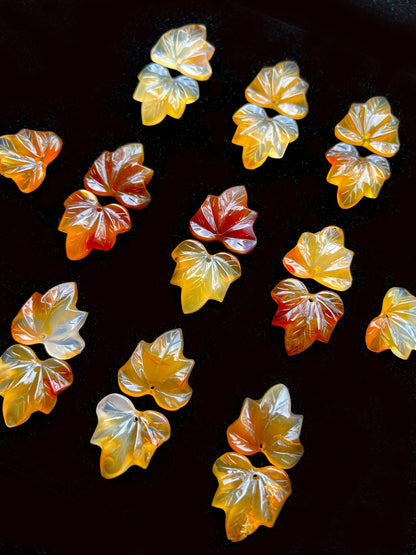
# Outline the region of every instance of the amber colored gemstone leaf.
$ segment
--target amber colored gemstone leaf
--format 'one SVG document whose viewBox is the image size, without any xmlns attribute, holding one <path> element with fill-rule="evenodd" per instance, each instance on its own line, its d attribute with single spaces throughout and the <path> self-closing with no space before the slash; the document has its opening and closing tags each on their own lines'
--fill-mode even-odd
<svg viewBox="0 0 416 555">
<path fill-rule="evenodd" d="M 71 260 L 78 260 L 88 255 L 93 248 L 106 251 L 114 247 L 117 234 L 127 232 L 131 227 L 131 220 L 127 209 L 117 204 L 110 204 L 102 207 L 97 198 L 92 192 L 81 189 L 71 194 L 64 203 L 65 212 L 57 229 L 67 234 L 66 243 L 66 249 L 67 257 Z"/>
<path fill-rule="evenodd" d="M 343 291 L 349 288 L 352 283 L 352 279 L 350 271 L 350 267 L 354 252 L 344 247 L 344 234 L 341 228 L 334 226 L 329 226 L 319 232 L 315 233 L 306 232 L 302 234 L 295 248 L 288 252 L 283 259 L 283 263 L 289 272 L 298 277 L 313 279 L 322 284 L 336 290 Z"/>
<path fill-rule="evenodd" d="M 228 539 L 234 542 L 241 541 L 254 532 L 262 525 L 272 527 L 286 500 L 291 493 L 291 486 L 290 479 L 284 471 L 272 466 L 257 468 L 252 465 L 247 457 L 236 453 L 229 452 L 217 459 L 213 466 L 213 472 L 217 479 L 219 484 L 212 502 L 213 506 L 224 510 L 226 518 L 225 526 Z"/>
<path fill-rule="evenodd" d="M 148 205 L 151 199 L 146 187 L 153 174 L 154 171 L 142 165 L 144 160 L 144 153 L 142 144 L 138 143 L 131 143 L 118 148 L 113 152 L 105 151 L 97 158 L 92 166 L 84 177 L 84 185 L 86 189 L 98 195 L 110 196 L 114 196 L 120 203 L 129 208 L 143 208 Z"/>
<path fill-rule="evenodd" d="M 250 104 L 246 104 L 233 114 L 233 120 L 237 127 L 236 131 L 233 137 L 232 142 L 243 147 L 243 163 L 246 169 L 255 169 L 264 163 L 268 156 L 279 159 L 282 158 L 289 143 L 297 139 L 298 135 L 298 128 L 295 120 L 286 116 L 278 115 L 270 119 L 263 108 Z"/>
<path fill-rule="evenodd" d="M 189 400 L 192 394 L 192 390 L 188 383 L 188 378 L 194 365 L 194 360 L 188 359 L 183 356 L 183 337 L 181 329 L 175 329 L 164 333 L 152 343 L 140 341 L 128 362 L 119 370 L 118 377 L 119 387 L 125 394 L 136 397 L 148 394 L 152 395 L 159 406 L 167 410 L 176 410 L 184 406 Z"/>
<path fill-rule="evenodd" d="M 122 474 L 129 468 L 134 465 L 147 468 L 156 449 L 170 437 L 170 424 L 166 417 L 157 411 L 137 411 L 129 399 L 119 394 L 110 394 L 100 401 L 97 406 L 97 413 L 98 423 L 90 442 L 101 448 L 100 466 L 101 474 L 106 479 L 114 478 Z"/>
<path fill-rule="evenodd" d="M 357 103 L 352 104 L 347 115 L 335 126 L 335 134 L 338 139 L 349 144 L 361 146 L 365 147 L 374 153 L 383 156 L 391 157 L 398 152 L 400 145 L 398 135 L 398 130 L 399 120 L 392 115 L 390 106 L 387 100 L 383 97 L 374 97 L 362 104 Z"/>
<path fill-rule="evenodd" d="M 332 291 L 322 291 L 312 295 L 303 283 L 294 279 L 287 279 L 280 282 L 272 291 L 272 298 L 279 304 L 278 309 L 271 324 L 283 327 L 285 331 L 285 348 L 289 355 L 297 354 L 305 350 L 316 340 L 328 343 L 335 326 L 344 313 L 344 307 L 341 298 Z"/>
<path fill-rule="evenodd" d="M 303 455 L 304 450 L 299 438 L 304 416 L 292 414 L 291 409 L 291 403 L 289 391 L 283 384 L 277 384 L 269 389 L 260 400 L 256 401 L 249 398 L 245 399 L 240 416 L 235 422 L 228 427 L 227 432 L 228 441 L 232 449 L 243 455 L 251 455 L 261 451 L 272 464 L 278 467 L 287 469 L 295 466 Z"/>
<path fill-rule="evenodd" d="M 306 116 L 308 112 L 308 105 L 306 99 L 306 92 L 309 86 L 299 75 L 299 69 L 296 63 L 292 61 L 285 61 L 277 64 L 273 67 L 264 67 L 259 73 L 253 81 L 246 89 L 245 94 L 248 101 L 264 108 L 274 109 L 283 115 L 296 119 L 300 119 Z"/>
<path fill-rule="evenodd" d="M 416 349 L 416 297 L 410 294 L 405 288 L 393 287 L 387 291 L 383 301 L 381 314 L 370 322 L 366 332 L 366 344 L 369 350 L 379 353 L 389 348 L 397 357 L 405 360 L 409 358 L 411 351 Z"/>
<path fill-rule="evenodd" d="M 206 29 L 204 25 L 192 24 L 165 32 L 150 52 L 152 61 L 171 69 L 176 70 L 186 76 L 194 79 L 203 81 L 209 79 L 212 74 L 212 70 L 209 61 L 214 54 L 215 48 L 206 41 Z"/>
<path fill-rule="evenodd" d="M 355 147 L 344 143 L 339 143 L 326 152 L 326 157 L 332 166 L 327 177 L 328 182 L 337 186 L 338 190 L 337 197 L 338 203 L 341 208 L 350 208 L 357 204 L 363 197 L 373 198 L 377 197 L 385 180 L 390 177 L 390 166 L 388 160 L 382 156 L 372 155 L 365 157 L 361 157 Z"/>
<path fill-rule="evenodd" d="M 8 427 L 17 426 L 27 421 L 33 412 L 38 411 L 49 414 L 55 406 L 58 394 L 72 384 L 73 378 L 70 366 L 66 363 L 55 359 L 39 360 L 34 352 L 28 347 L 21 345 L 13 345 L 4 352 L 0 361 L 0 395 L 4 397 L 3 408 L 4 421 Z"/>
<path fill-rule="evenodd" d="M 178 120 L 183 115 L 186 105 L 195 102 L 199 97 L 199 87 L 197 81 L 188 77 L 182 76 L 172 78 L 168 70 L 160 65 L 155 63 L 145 66 L 138 76 L 139 82 L 133 96 L 134 99 L 142 103 L 141 115 L 143 125 L 154 125 L 159 123 L 168 115 Z"/>
<path fill-rule="evenodd" d="M 13 180 L 22 192 L 29 193 L 38 188 L 44 180 L 46 173 L 46 168 L 58 155 L 62 147 L 62 141 L 54 132 L 45 132 L 23 129 L 14 135 L 7 135 L 0 137 L 0 174 Z"/>
<path fill-rule="evenodd" d="M 193 235 L 198 239 L 208 241 L 220 241 L 228 248 L 232 251 L 238 254 L 245 254 L 251 251 L 257 245 L 257 240 L 253 230 L 253 225 L 257 217 L 257 212 L 247 208 L 247 193 L 244 186 L 236 186 L 225 190 L 220 196 L 208 195 L 206 199 L 196 214 L 190 221 L 190 229 Z"/>
<path fill-rule="evenodd" d="M 241 276 L 241 269 L 240 264 L 236 257 L 229 253 L 219 253 L 211 256 L 200 242 L 193 240 L 185 240 L 176 247 L 172 253 L 172 257 L 176 263 L 176 267 L 170 283 L 181 287 L 181 300 L 183 313 L 191 313 L 197 311 L 210 299 L 222 302 L 230 284 Z"/>
<path fill-rule="evenodd" d="M 79 354 L 85 348 L 85 343 L 79 334 L 79 330 L 85 322 L 88 313 L 77 309 L 76 304 L 78 296 L 77 286 L 75 282 L 69 282 L 60 284 L 52 288 L 43 295 L 35 292 L 22 307 L 12 323 L 11 330 L 13 338 L 18 342 L 28 345 L 43 343 L 48 354 L 61 360 L 71 358 Z"/>
</svg>

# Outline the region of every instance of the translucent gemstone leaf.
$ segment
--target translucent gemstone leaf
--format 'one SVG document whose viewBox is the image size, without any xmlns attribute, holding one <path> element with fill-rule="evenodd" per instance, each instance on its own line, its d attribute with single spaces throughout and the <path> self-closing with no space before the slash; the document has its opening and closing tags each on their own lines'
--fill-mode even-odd
<svg viewBox="0 0 416 555">
<path fill-rule="evenodd" d="M 62 147 L 62 141 L 54 132 L 45 132 L 23 129 L 14 135 L 7 135 L 0 137 L 0 174 L 13 180 L 22 192 L 29 193 L 38 188 L 44 180 L 46 173 L 46 168 L 58 155 Z"/>
<path fill-rule="evenodd" d="M 151 60 L 163 66 L 178 71 L 184 75 L 197 80 L 203 81 L 209 79 L 212 74 L 212 70 L 209 61 L 214 54 L 215 48 L 206 41 L 206 29 L 204 25 L 190 24 L 164 33 L 151 51 Z"/>
<path fill-rule="evenodd" d="M 244 254 L 249 252 L 257 245 L 257 240 L 253 230 L 253 225 L 257 217 L 257 212 L 247 208 L 247 193 L 244 186 L 236 186 L 225 190 L 220 196 L 208 195 L 201 207 L 195 215 L 190 221 L 190 228 L 193 235 L 200 240 L 211 241 L 220 241 L 228 248 L 232 251 L 238 254 Z"/>
<path fill-rule="evenodd" d="M 363 197 L 373 198 L 377 197 L 385 180 L 390 177 L 390 166 L 388 160 L 382 156 L 372 155 L 365 157 L 361 157 L 355 147 L 344 143 L 339 143 L 326 152 L 326 157 L 332 166 L 327 177 L 328 182 L 337 186 L 338 190 L 337 197 L 338 203 L 341 208 L 350 208 L 357 204 Z"/>
<path fill-rule="evenodd" d="M 389 348 L 397 357 L 405 360 L 408 359 L 412 350 L 416 349 L 416 297 L 410 294 L 405 288 L 393 287 L 387 291 L 383 301 L 381 314 L 370 322 L 366 332 L 366 343 L 369 350 L 379 353 Z"/>
<path fill-rule="evenodd" d="M 69 282 L 60 284 L 52 288 L 43 295 L 35 292 L 22 307 L 12 323 L 11 330 L 13 338 L 18 342 L 28 345 L 43 343 L 46 350 L 51 356 L 62 360 L 71 358 L 79 354 L 85 346 L 85 341 L 79 336 L 79 330 L 85 322 L 88 313 L 77 309 L 76 304 L 78 296 L 77 286 L 75 282 Z"/>
<path fill-rule="evenodd" d="M 200 242 L 193 240 L 185 240 L 176 247 L 172 253 L 172 257 L 176 263 L 176 267 L 170 283 L 181 287 L 181 300 L 183 313 L 191 313 L 197 311 L 210 299 L 222 302 L 230 284 L 241 276 L 241 267 L 236 257 L 228 253 L 209 254 Z"/>
<path fill-rule="evenodd" d="M 92 166 L 84 177 L 84 185 L 86 189 L 98 195 L 110 196 L 114 196 L 120 203 L 129 208 L 143 208 L 148 205 L 151 199 L 146 187 L 153 174 L 153 170 L 143 166 L 144 156 L 143 146 L 139 143 L 131 143 L 118 148 L 113 152 L 105 151 L 97 158 Z"/>
<path fill-rule="evenodd" d="M 188 359 L 183 356 L 183 337 L 181 329 L 174 329 L 163 334 L 152 343 L 140 341 L 128 362 L 119 370 L 118 379 L 120 389 L 128 395 L 137 397 L 149 394 L 153 396 L 158 405 L 167 410 L 176 410 L 184 406 L 189 400 L 192 394 L 192 390 L 188 383 L 188 378 L 194 365 L 194 360 Z"/>
<path fill-rule="evenodd" d="M 331 291 L 322 291 L 316 294 L 310 294 L 302 282 L 294 279 L 287 279 L 280 282 L 272 291 L 271 296 L 278 304 L 278 309 L 271 324 L 283 327 L 285 331 L 285 348 L 289 355 L 297 354 L 305 350 L 316 340 L 328 343 L 335 326 L 344 313 L 344 307 L 341 298 L 335 293 Z"/>
<path fill-rule="evenodd" d="M 296 119 L 300 119 L 306 116 L 308 112 L 308 105 L 306 99 L 306 92 L 309 84 L 299 77 L 299 69 L 296 63 L 291 61 L 285 61 L 279 63 L 273 67 L 264 67 L 248 87 L 245 92 L 247 100 L 261 107 L 273 109 L 286 116 Z"/>
<path fill-rule="evenodd" d="M 131 220 L 127 209 L 117 204 L 101 205 L 96 197 L 92 192 L 81 189 L 71 194 L 64 203 L 65 212 L 57 229 L 67 234 L 66 243 L 66 249 L 67 257 L 71 260 L 79 260 L 88 255 L 92 249 L 109 250 L 114 246 L 117 234 L 127 232 L 131 227 Z"/>
<path fill-rule="evenodd" d="M 286 254 L 283 260 L 283 264 L 289 272 L 298 277 L 313 279 L 322 284 L 336 290 L 343 291 L 349 288 L 352 283 L 352 279 L 350 271 L 350 267 L 354 253 L 350 250 L 344 247 L 344 234 L 341 228 L 330 226 L 316 233 L 306 232 L 302 234 L 295 248 Z"/>
<path fill-rule="evenodd" d="M 166 417 L 157 411 L 137 411 L 129 399 L 119 394 L 110 394 L 100 401 L 97 406 L 97 413 L 98 423 L 90 442 L 101 448 L 100 466 L 101 474 L 106 479 L 114 478 L 124 473 L 129 468 L 134 465 L 147 468 L 156 449 L 170 437 L 170 425 Z"/>
<path fill-rule="evenodd" d="M 255 169 L 264 163 L 268 156 L 275 158 L 282 158 L 289 143 L 297 139 L 298 135 L 298 129 L 296 121 L 289 117 L 281 115 L 269 118 L 263 108 L 250 104 L 246 104 L 233 114 L 233 120 L 237 127 L 236 131 L 233 137 L 232 142 L 243 147 L 243 163 L 246 169 Z"/>
<path fill-rule="evenodd" d="M 34 352 L 28 347 L 21 345 L 13 345 L 4 352 L 0 361 L 0 393 L 3 397 L 3 413 L 5 422 L 8 427 L 17 426 L 27 421 L 33 412 L 38 411 L 49 414 L 55 406 L 58 394 L 72 384 L 73 378 L 70 366 L 66 363 L 55 359 L 39 360 Z"/>
<path fill-rule="evenodd" d="M 174 118 L 178 119 L 183 115 L 186 105 L 195 102 L 199 97 L 199 87 L 197 81 L 185 76 L 171 77 L 169 70 L 157 64 L 148 64 L 141 72 L 138 76 L 139 83 L 133 95 L 134 99 L 142 103 L 142 123 L 145 125 L 154 125 L 159 123 L 168 115 Z"/>
<path fill-rule="evenodd" d="M 272 527 L 286 500 L 291 493 L 291 485 L 289 477 L 283 470 L 270 466 L 259 468 L 253 467 L 248 458 L 236 453 L 229 452 L 217 459 L 213 466 L 213 472 L 218 481 L 219 485 L 212 502 L 212 506 L 225 510 L 225 526 L 228 539 L 234 542 L 241 541 L 254 532 L 262 525 Z"/>
<path fill-rule="evenodd" d="M 390 106 L 387 100 L 383 97 L 374 97 L 362 104 L 357 103 L 352 104 L 347 115 L 335 126 L 335 134 L 338 139 L 352 145 L 356 145 L 365 147 L 375 154 L 388 157 L 392 156 L 398 152 L 400 145 L 398 135 L 398 130 L 399 120 L 392 115 Z"/>
<path fill-rule="evenodd" d="M 278 467 L 287 469 L 295 466 L 303 455 L 304 450 L 299 438 L 304 416 L 292 414 L 291 409 L 291 403 L 289 391 L 283 384 L 277 384 L 268 390 L 260 400 L 256 401 L 249 398 L 245 399 L 240 416 L 235 422 L 228 427 L 227 433 L 228 441 L 232 449 L 243 455 L 251 455 L 261 451 L 272 464 Z"/>
</svg>

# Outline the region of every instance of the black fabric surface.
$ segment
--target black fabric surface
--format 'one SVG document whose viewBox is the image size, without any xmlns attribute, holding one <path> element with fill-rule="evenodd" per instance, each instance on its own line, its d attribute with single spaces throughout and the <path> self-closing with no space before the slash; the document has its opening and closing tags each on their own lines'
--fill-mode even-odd
<svg viewBox="0 0 416 555">
<path fill-rule="evenodd" d="M 170 554 L 415 554 L 416 354 L 402 362 L 390 352 L 370 353 L 364 342 L 366 326 L 380 312 L 383 296 L 391 286 L 401 286 L 416 294 L 415 251 L 415 114 L 416 85 L 414 59 L 415 3 L 337 1 L 302 3 L 231 2 L 221 3 L 102 1 L 0 1 L 1 86 L 0 91 L 0 134 L 16 133 L 22 128 L 55 131 L 65 143 L 40 189 L 23 195 L 12 181 L 0 176 L 0 349 L 11 346 L 10 323 L 30 294 L 73 279 L 79 286 L 78 307 L 90 313 L 82 332 L 87 348 L 70 362 L 75 383 L 60 395 L 51 415 L 36 413 L 24 425 L 10 430 L 0 422 L 0 549 L 5 554 L 47 554 L 86 553 L 127 555 Z M 225 430 L 238 416 L 245 396 L 258 399 L 275 383 L 284 383 L 290 390 L 294 412 L 305 415 L 301 438 L 306 451 L 298 466 L 288 471 L 294 490 L 272 529 L 263 527 L 238 545 L 226 540 L 223 511 L 210 507 L 217 483 L 210 469 L 216 458 L 229 450 Z M 157 450 L 147 470 L 134 467 L 115 480 L 104 480 L 99 473 L 99 448 L 88 443 L 96 425 L 95 405 L 107 394 L 118 391 L 117 373 L 141 339 L 150 341 L 175 326 L 183 328 L 186 356 L 196 361 L 190 380 L 194 395 L 183 409 L 169 414 L 172 438 Z M 270 325 L 277 306 L 269 295 L 274 286 L 289 275 L 281 261 L 305 230 L 315 232 L 329 225 L 343 227 L 347 247 L 354 251 L 352 288 L 341 294 L 346 309 L 328 345 L 316 343 L 301 355 L 286 356 L 282 329 Z M 190 238 L 189 221 L 206 197 L 240 183 L 248 189 L 249 207 L 259 212 L 255 228 L 259 244 L 252 253 L 240 257 L 242 277 L 232 284 L 222 304 L 211 301 L 195 314 L 182 315 L 179 288 L 169 284 L 174 267 L 170 252 L 184 239 Z M 57 231 L 66 196 L 83 186 L 83 176 L 100 153 L 134 141 L 144 144 L 145 164 L 156 172 L 148 187 L 153 201 L 142 211 L 131 211 L 133 230 L 120 236 L 110 252 L 94 251 L 84 260 L 72 263 L 65 256 L 65 235 Z M 390 159 L 392 174 L 376 200 L 364 199 L 350 211 L 338 208 L 335 187 L 325 182 L 329 167 L 324 153 L 337 142 L 333 130 L 352 104 L 379 95 L 386 96 L 400 121 L 401 151 Z M 231 115 L 245 102 L 244 90 L 261 68 L 287 59 L 296 61 L 309 84 L 309 115 L 299 122 L 300 135 L 281 160 L 268 159 L 257 171 L 244 170 L 240 148 L 230 143 L 235 129 Z M 139 71 L 150 61 L 150 49 L 164 31 L 192 22 L 205 23 L 209 40 L 215 47 L 212 79 L 200 84 L 201 97 L 177 121 L 169 118 L 153 128 L 141 126 L 140 104 L 132 99 Z M 133 400 L 138 409 L 159 409 L 150 396 Z M 218 243 L 206 245 L 210 253 L 225 250 Z M 48 358 L 41 344 L 33 347 L 40 358 Z M 306 285 L 314 293 L 322 288 L 308 279 Z M 258 456 L 251 460 L 261 466 L 268 461 Z"/>
</svg>

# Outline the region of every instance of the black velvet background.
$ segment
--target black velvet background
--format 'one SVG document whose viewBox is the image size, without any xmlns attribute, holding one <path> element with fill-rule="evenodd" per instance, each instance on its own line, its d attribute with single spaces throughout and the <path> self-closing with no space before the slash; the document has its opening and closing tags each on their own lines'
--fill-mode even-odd
<svg viewBox="0 0 416 555">
<path fill-rule="evenodd" d="M 34 290 L 43 293 L 60 282 L 75 280 L 79 287 L 78 307 L 90 313 L 82 332 L 87 346 L 81 355 L 71 360 L 75 383 L 59 396 L 55 409 L 47 416 L 36 412 L 25 425 L 10 430 L 0 422 L 0 547 L 4 554 L 114 554 L 118 555 L 179 554 L 415 554 L 416 354 L 402 362 L 388 351 L 378 355 L 367 350 L 364 340 L 367 323 L 380 312 L 383 296 L 391 286 L 403 286 L 416 295 L 415 252 L 415 114 L 416 89 L 414 57 L 415 3 L 374 2 L 251 2 L 203 3 L 155 1 L 0 1 L 1 86 L 0 91 L 0 135 L 26 128 L 55 131 L 65 143 L 60 155 L 48 168 L 44 184 L 34 193 L 23 195 L 11 180 L 0 177 L 0 352 L 13 344 L 9 325 Z M 228 450 L 226 427 L 237 418 L 245 396 L 259 399 L 269 387 L 280 382 L 289 386 L 294 412 L 305 415 L 302 436 L 306 455 L 289 473 L 294 488 L 273 529 L 262 528 L 238 545 L 226 540 L 223 512 L 210 506 L 217 483 L 210 470 L 215 459 Z M 175 326 L 184 329 L 185 355 L 196 360 L 190 381 L 195 393 L 186 408 L 167 414 L 172 426 L 172 438 L 157 451 L 147 471 L 134 467 L 117 479 L 106 481 L 99 474 L 99 448 L 88 443 L 96 425 L 95 405 L 107 394 L 118 391 L 117 372 L 141 339 L 150 341 Z M 328 345 L 317 343 L 300 355 L 287 357 L 283 343 L 283 330 L 270 325 L 276 306 L 269 293 L 279 280 L 290 277 L 280 261 L 304 231 L 317 231 L 331 224 L 344 228 L 347 247 L 355 251 L 352 288 L 341 294 L 346 310 Z M 169 253 L 189 235 L 188 223 L 206 197 L 238 184 L 247 186 L 250 207 L 260 212 L 255 227 L 259 246 L 241 259 L 242 277 L 232 284 L 222 304 L 211 301 L 196 314 L 182 315 L 179 288 L 168 284 L 175 266 Z M 131 211 L 133 230 L 120 236 L 111 252 L 94 251 L 82 261 L 72 262 L 65 257 L 65 235 L 57 231 L 66 196 L 82 186 L 84 175 L 100 152 L 136 141 L 144 143 L 146 165 L 156 172 L 149 186 L 153 201 L 142 211 Z M 336 188 L 326 182 L 326 150 L 337 142 L 333 130 L 353 102 L 363 102 L 374 95 L 386 96 L 400 122 L 401 150 L 390 160 L 392 171 L 377 200 L 364 199 L 351 210 L 340 210 L 336 201 Z M 235 129 L 231 115 L 245 102 L 244 90 L 261 68 L 286 59 L 296 60 L 309 87 L 310 114 L 299 122 L 300 135 L 281 160 L 268 159 L 257 171 L 244 170 L 240 148 L 230 143 Z M 150 50 L 163 31 L 192 22 L 204 23 L 215 50 L 212 79 L 200 85 L 201 97 L 178 121 L 169 118 L 153 128 L 141 126 L 140 104 L 132 100 L 139 70 L 150 61 Z M 133 400 L 139 409 L 158 409 L 150 396 Z M 47 358 L 42 345 L 33 347 L 40 358 Z M 322 287 L 308 279 L 307 286 L 314 292 Z M 223 250 L 219 244 L 208 244 L 209 252 Z M 267 461 L 259 456 L 252 461 L 262 466 Z"/>
</svg>

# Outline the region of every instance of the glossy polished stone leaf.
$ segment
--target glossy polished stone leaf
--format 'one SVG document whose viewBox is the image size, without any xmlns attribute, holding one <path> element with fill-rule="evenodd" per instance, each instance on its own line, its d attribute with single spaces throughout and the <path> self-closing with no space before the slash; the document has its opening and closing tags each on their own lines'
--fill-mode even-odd
<svg viewBox="0 0 416 555">
<path fill-rule="evenodd" d="M 129 399 L 119 394 L 110 394 L 99 402 L 96 409 L 98 421 L 97 426 L 91 439 L 91 443 L 101 448 L 100 466 L 101 474 L 106 479 L 114 478 L 124 473 L 129 468 L 134 465 L 147 468 L 156 449 L 170 437 L 170 425 L 166 417 L 157 411 L 137 411 Z"/>
<path fill-rule="evenodd" d="M 390 106 L 387 100 L 383 97 L 374 97 L 362 104 L 356 103 L 352 104 L 347 115 L 335 126 L 335 134 L 338 139 L 349 144 L 361 146 L 365 147 L 375 154 L 390 157 L 398 152 L 400 145 L 398 135 L 398 130 L 399 120 L 392 115 Z"/>
<path fill-rule="evenodd" d="M 190 24 L 164 33 L 151 51 L 151 60 L 163 66 L 178 71 L 184 75 L 194 79 L 203 81 L 209 79 L 212 74 L 212 70 L 209 61 L 214 54 L 215 48 L 206 41 L 206 29 L 204 25 Z"/>
<path fill-rule="evenodd" d="M 208 253 L 202 244 L 194 240 L 185 240 L 176 247 L 172 253 L 172 257 L 176 263 L 176 267 L 170 283 L 181 287 L 181 300 L 183 313 L 191 313 L 197 311 L 210 299 L 222 302 L 230 284 L 241 276 L 241 269 L 240 264 L 236 257 L 231 254 L 225 252 L 212 255 Z"/>
<path fill-rule="evenodd" d="M 350 250 L 344 247 L 344 234 L 341 228 L 334 226 L 328 226 L 319 232 L 315 233 L 306 232 L 302 234 L 295 248 L 286 254 L 283 260 L 283 264 L 289 272 L 298 277 L 313 279 L 322 284 L 336 290 L 343 291 L 349 288 L 352 283 L 352 279 L 350 271 L 350 267 L 354 253 Z"/>
<path fill-rule="evenodd" d="M 85 341 L 79 336 L 79 331 L 85 322 L 88 313 L 77 309 L 76 304 L 78 296 L 77 286 L 75 282 L 69 282 L 60 284 L 52 288 L 43 295 L 35 292 L 22 307 L 12 323 L 11 329 L 12 335 L 15 341 L 28 345 L 43 343 L 46 350 L 51 356 L 62 360 L 71 358 L 81 353 L 85 346 Z"/>
<path fill-rule="evenodd" d="M 272 466 L 257 468 L 252 465 L 247 457 L 236 453 L 229 452 L 217 459 L 213 467 L 213 472 L 218 481 L 219 485 L 212 502 L 213 506 L 224 510 L 226 518 L 225 523 L 226 532 L 228 539 L 234 542 L 241 541 L 254 532 L 262 525 L 269 527 L 273 526 L 278 515 L 286 500 L 291 493 L 291 486 L 290 479 L 284 471 Z"/>
<path fill-rule="evenodd" d="M 183 356 L 183 337 L 181 329 L 175 329 L 164 333 L 152 343 L 140 341 L 128 362 L 119 370 L 118 381 L 120 389 L 128 395 L 136 397 L 149 394 L 153 396 L 157 404 L 167 410 L 176 410 L 184 406 L 191 398 L 192 390 L 188 383 L 188 379 L 194 364 L 194 360 L 188 359 Z"/>
<path fill-rule="evenodd" d="M 168 115 L 178 120 L 183 115 L 186 105 L 195 102 L 199 97 L 199 87 L 197 81 L 184 76 L 171 77 L 169 70 L 158 64 L 148 64 L 138 75 L 139 83 L 133 95 L 134 99 L 142 103 L 141 113 L 142 117 L 142 123 L 145 125 L 154 125 L 159 123 Z"/>
<path fill-rule="evenodd" d="M 338 190 L 337 197 L 338 203 L 341 208 L 350 208 L 357 204 L 364 196 L 373 199 L 377 197 L 385 180 L 390 177 L 390 166 L 388 160 L 382 156 L 372 155 L 365 157 L 361 157 L 355 147 L 344 143 L 339 143 L 326 152 L 326 157 L 332 166 L 327 177 L 328 182 L 337 186 Z"/>
<path fill-rule="evenodd" d="M 290 469 L 297 464 L 303 454 L 304 450 L 299 438 L 303 420 L 303 416 L 291 413 L 291 403 L 289 391 L 283 384 L 277 384 L 269 389 L 260 400 L 256 401 L 249 398 L 245 399 L 240 416 L 235 422 L 228 427 L 227 432 L 228 441 L 232 449 L 243 455 L 250 455 L 261 452 L 265 455 L 272 464 L 280 468 Z"/>
<path fill-rule="evenodd" d="M 153 174 L 153 170 L 143 166 L 144 156 L 143 145 L 139 143 L 130 143 L 118 148 L 115 152 L 104 151 L 96 160 L 84 178 L 84 185 L 86 189 L 98 195 L 110 196 L 114 196 L 120 203 L 129 208 L 143 208 L 148 205 L 151 199 L 146 187 Z"/>
<path fill-rule="evenodd" d="M 71 194 L 64 203 L 65 212 L 57 229 L 67 234 L 66 243 L 66 249 L 67 257 L 71 260 L 79 260 L 88 255 L 93 248 L 106 251 L 114 247 L 117 234 L 127 232 L 131 227 L 131 219 L 127 209 L 117 204 L 110 204 L 102 206 L 95 195 L 89 191 L 81 189 Z"/>
<path fill-rule="evenodd" d="M 0 393 L 3 397 L 3 413 L 5 422 L 8 427 L 17 426 L 27 421 L 34 411 L 38 411 L 49 414 L 55 406 L 58 394 L 72 384 L 73 378 L 70 366 L 66 363 L 55 359 L 39 360 L 34 352 L 28 347 L 21 345 L 13 345 L 4 352 L 0 361 Z"/>
<path fill-rule="evenodd" d="M 297 139 L 299 134 L 296 121 L 289 117 L 281 115 L 269 118 L 265 110 L 261 107 L 250 104 L 246 104 L 233 114 L 233 121 L 237 124 L 237 129 L 233 137 L 232 142 L 243 147 L 243 152 L 242 157 L 245 168 L 250 169 L 254 169 L 260 166 L 264 163 L 268 156 L 279 159 L 282 158 L 289 143 Z"/>
<path fill-rule="evenodd" d="M 245 91 L 247 101 L 262 107 L 273 109 L 286 116 L 296 119 L 300 119 L 306 116 L 308 112 L 308 105 L 306 99 L 306 92 L 309 84 L 299 77 L 299 69 L 296 63 L 291 61 L 285 61 L 277 64 L 273 67 L 264 67 Z"/>
<path fill-rule="evenodd" d="M 22 192 L 29 193 L 38 188 L 44 180 L 46 173 L 46 168 L 58 155 L 62 147 L 62 141 L 54 132 L 45 132 L 23 129 L 14 135 L 7 135 L 0 137 L 0 174 L 13 180 Z"/>
<path fill-rule="evenodd" d="M 382 311 L 380 315 L 372 320 L 367 329 L 366 334 L 366 343 L 369 350 L 379 353 L 389 348 L 397 357 L 405 360 L 408 359 L 412 350 L 416 349 L 416 297 L 410 294 L 406 289 L 398 287 L 394 287 L 388 290 L 383 300 Z"/>
<path fill-rule="evenodd" d="M 285 331 L 285 348 L 289 355 L 297 354 L 308 348 L 316 339 L 327 344 L 335 326 L 344 313 L 344 307 L 341 298 L 332 291 L 324 291 L 314 294 L 310 293 L 301 281 L 293 279 L 284 279 L 272 291 L 271 296 L 278 304 L 278 309 L 271 324 L 283 327 Z"/>
<path fill-rule="evenodd" d="M 238 254 L 245 254 L 251 251 L 257 245 L 257 240 L 253 230 L 253 225 L 257 217 L 257 212 L 247 208 L 247 193 L 244 186 L 236 186 L 225 190 L 220 196 L 208 195 L 201 207 L 195 215 L 190 221 L 190 229 L 193 235 L 198 239 L 206 241 L 220 241 L 229 249 Z"/>
</svg>

